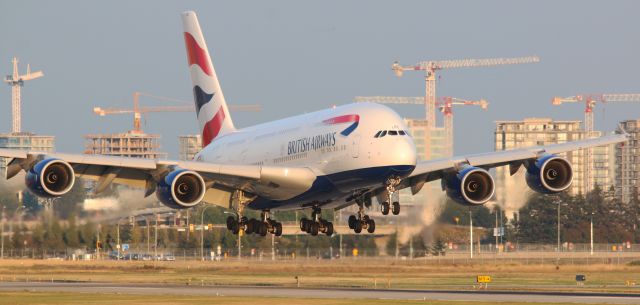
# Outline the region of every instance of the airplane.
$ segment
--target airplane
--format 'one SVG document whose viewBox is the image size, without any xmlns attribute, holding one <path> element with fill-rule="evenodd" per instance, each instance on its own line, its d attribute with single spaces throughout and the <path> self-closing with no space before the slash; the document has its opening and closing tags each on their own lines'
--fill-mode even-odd
<svg viewBox="0 0 640 305">
<path fill-rule="evenodd" d="M 246 233 L 282 235 L 282 224 L 271 217 L 271 211 L 311 209 L 310 218 L 304 217 L 299 221 L 301 230 L 315 236 L 321 233 L 331 236 L 334 232 L 333 223 L 320 217 L 322 208 L 338 210 L 356 204 L 359 212 L 348 217 L 349 228 L 359 233 L 365 230 L 373 234 L 376 222 L 365 213 L 376 197 L 383 215 L 400 213 L 398 190 L 409 188 L 415 196 L 427 182 L 439 180 L 446 195 L 461 204 L 471 206 L 483 205 L 494 196 L 495 183 L 489 169 L 507 165 L 513 175 L 522 167 L 526 168 L 526 183 L 535 191 L 548 194 L 562 192 L 569 188 L 573 180 L 573 171 L 570 162 L 557 154 L 565 152 L 627 141 L 629 136 L 624 133 L 566 143 L 476 154 L 433 160 L 417 160 L 416 148 L 401 117 L 391 109 L 383 105 L 370 103 L 348 104 L 240 129 L 235 128 L 195 12 L 188 11 L 181 14 L 197 118 L 202 136 L 203 148 L 191 161 L 162 160 L 0 149 L 0 157 L 9 158 L 5 178 L 10 179 L 24 169 L 26 187 L 38 197 L 60 197 L 70 191 L 77 177 L 96 181 L 94 192 L 100 193 L 113 183 L 142 188 L 146 198 L 154 193 L 163 205 L 176 209 L 188 209 L 202 203 L 215 205 L 234 210 L 234 216 L 227 217 L 227 228 L 235 234 Z M 261 211 L 260 219 L 248 219 L 242 214 L 245 208 Z"/>
</svg>

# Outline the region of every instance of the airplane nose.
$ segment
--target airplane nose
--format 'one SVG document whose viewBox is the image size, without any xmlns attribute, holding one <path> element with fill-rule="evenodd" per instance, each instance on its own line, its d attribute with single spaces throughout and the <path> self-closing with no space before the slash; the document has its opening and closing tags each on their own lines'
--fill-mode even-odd
<svg viewBox="0 0 640 305">
<path fill-rule="evenodd" d="M 394 155 L 393 159 L 394 159 L 396 165 L 408 165 L 415 166 L 417 161 L 417 155 L 414 142 L 408 137 L 398 142 L 394 151 Z"/>
</svg>

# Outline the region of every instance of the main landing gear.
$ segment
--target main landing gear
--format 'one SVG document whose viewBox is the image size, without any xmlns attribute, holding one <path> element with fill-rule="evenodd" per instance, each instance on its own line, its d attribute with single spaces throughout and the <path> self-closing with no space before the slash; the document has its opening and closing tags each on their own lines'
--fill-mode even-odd
<svg viewBox="0 0 640 305">
<path fill-rule="evenodd" d="M 348 223 L 350 229 L 354 230 L 355 233 L 361 233 L 363 229 L 367 230 L 370 234 L 375 232 L 375 221 L 364 213 L 364 205 L 358 202 L 359 210 L 357 216 L 353 215 L 349 216 Z"/>
<path fill-rule="evenodd" d="M 270 218 L 270 213 L 267 209 L 261 213 L 261 220 L 252 219 L 242 216 L 245 205 L 250 202 L 253 198 L 247 198 L 244 192 L 240 191 L 233 192 L 232 198 L 236 216 L 229 216 L 226 221 L 227 228 L 234 234 L 239 234 L 241 230 L 248 234 L 255 233 L 265 237 L 268 232 L 277 236 L 282 236 L 282 224 Z"/>
<path fill-rule="evenodd" d="M 238 218 L 231 216 L 227 217 L 227 228 L 234 234 L 238 234 L 240 229 L 244 230 L 245 233 L 250 234 L 254 233 L 262 236 L 266 236 L 268 232 L 277 236 L 282 236 L 282 223 L 276 221 L 271 219 L 269 211 L 263 211 L 261 215 L 261 219 L 259 220 L 253 218 L 249 219 L 243 216 Z"/>
<path fill-rule="evenodd" d="M 383 215 L 388 215 L 390 210 L 393 215 L 398 215 L 400 212 L 399 193 L 396 189 L 396 187 L 400 182 L 401 180 L 397 178 L 391 178 L 387 180 L 386 186 L 387 190 L 385 195 L 386 195 L 384 200 L 381 204 L 381 211 Z"/>
<path fill-rule="evenodd" d="M 325 220 L 321 218 L 321 210 L 318 208 L 314 208 L 311 216 L 311 220 L 304 217 L 300 220 L 300 228 L 303 232 L 307 232 L 313 236 L 317 236 L 319 233 L 323 233 L 329 236 L 333 235 L 334 231 L 334 227 L 332 222 Z"/>
</svg>

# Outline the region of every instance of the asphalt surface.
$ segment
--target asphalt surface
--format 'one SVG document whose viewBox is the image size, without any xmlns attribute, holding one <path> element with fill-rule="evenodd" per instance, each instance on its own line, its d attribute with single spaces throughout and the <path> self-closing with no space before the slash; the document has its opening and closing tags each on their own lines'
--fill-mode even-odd
<svg viewBox="0 0 640 305">
<path fill-rule="evenodd" d="M 383 299 L 400 300 L 424 300 L 504 302 L 535 302 L 539 303 L 562 302 L 588 304 L 640 304 L 640 295 L 634 295 L 599 293 L 577 293 L 490 291 L 453 291 L 431 290 L 350 289 L 330 288 L 297 288 L 275 287 L 247 286 L 238 287 L 232 286 L 186 286 L 155 284 L 88 283 L 8 282 L 1 282 L 0 291 L 60 292 L 83 293 L 100 293 L 158 295 L 221 296 L 270 297 L 315 298 Z"/>
</svg>

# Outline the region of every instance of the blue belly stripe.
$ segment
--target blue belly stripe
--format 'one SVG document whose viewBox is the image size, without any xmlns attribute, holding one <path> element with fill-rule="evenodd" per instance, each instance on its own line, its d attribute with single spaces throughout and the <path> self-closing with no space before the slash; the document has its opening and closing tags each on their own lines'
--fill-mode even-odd
<svg viewBox="0 0 640 305">
<path fill-rule="evenodd" d="M 397 166 L 386 166 L 358 169 L 317 177 L 310 189 L 304 193 L 291 199 L 280 201 L 258 198 L 249 204 L 248 207 L 255 210 L 276 209 L 294 209 L 307 206 L 312 206 L 316 204 L 320 206 L 342 199 L 349 196 L 353 190 L 367 188 L 372 188 L 380 186 L 385 182 L 388 177 L 393 176 L 407 177 L 415 168 L 415 166 L 409 165 L 399 165 Z"/>
</svg>

